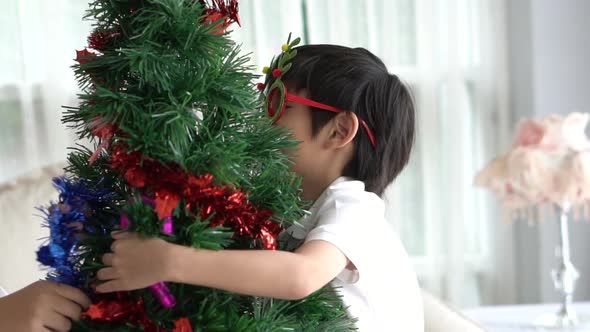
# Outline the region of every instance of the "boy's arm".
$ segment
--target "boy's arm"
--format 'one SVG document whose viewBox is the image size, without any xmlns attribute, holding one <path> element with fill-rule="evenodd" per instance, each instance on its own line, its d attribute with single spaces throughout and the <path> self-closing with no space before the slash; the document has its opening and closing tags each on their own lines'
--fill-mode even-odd
<svg viewBox="0 0 590 332">
<path fill-rule="evenodd" d="M 324 241 L 312 241 L 305 244 L 294 253 L 283 251 L 249 250 L 206 251 L 182 247 L 178 247 L 177 266 L 180 267 L 172 281 L 184 283 L 196 284 L 251 295 L 288 299 L 301 299 L 314 292 L 328 283 L 346 266 L 346 257 L 333 245 Z"/>
<path fill-rule="evenodd" d="M 295 252 L 256 250 L 224 250 L 220 251 L 202 250 L 171 244 L 160 239 L 140 239 L 135 234 L 116 234 L 112 254 L 106 254 L 102 261 L 108 266 L 97 273 L 100 280 L 110 280 L 98 286 L 97 291 L 108 292 L 143 288 L 160 281 L 167 281 L 205 286 L 243 294 L 288 299 L 301 299 L 317 290 L 332 280 L 347 264 L 347 257 L 338 249 L 326 241 L 311 241 L 303 245 Z"/>
</svg>

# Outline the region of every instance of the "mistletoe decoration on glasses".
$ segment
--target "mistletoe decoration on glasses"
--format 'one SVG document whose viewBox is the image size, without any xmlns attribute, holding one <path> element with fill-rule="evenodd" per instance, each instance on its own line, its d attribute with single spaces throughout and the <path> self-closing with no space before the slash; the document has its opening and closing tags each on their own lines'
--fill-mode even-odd
<svg viewBox="0 0 590 332">
<path fill-rule="evenodd" d="M 271 60 L 271 67 L 263 67 L 263 73 L 266 74 L 265 83 L 261 83 L 257 86 L 262 92 L 261 97 L 264 98 L 264 109 L 269 110 L 273 109 L 270 104 L 271 94 L 279 93 L 279 103 L 275 109 L 282 110 L 284 106 L 285 102 L 286 87 L 282 79 L 285 74 L 292 66 L 290 62 L 297 54 L 297 50 L 292 49 L 300 43 L 301 39 L 299 37 L 291 41 L 291 35 L 290 33 L 287 42 L 281 46 L 282 53 Z M 273 123 L 280 116 L 280 112 L 275 112 L 269 111 L 269 113 L 273 118 Z"/>
</svg>

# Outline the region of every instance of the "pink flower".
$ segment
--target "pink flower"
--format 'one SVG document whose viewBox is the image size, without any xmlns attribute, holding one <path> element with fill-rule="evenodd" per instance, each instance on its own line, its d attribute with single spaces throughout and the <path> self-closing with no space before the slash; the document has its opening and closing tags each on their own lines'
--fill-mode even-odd
<svg viewBox="0 0 590 332">
<path fill-rule="evenodd" d="M 508 179 L 510 181 L 514 191 L 520 193 L 522 197 L 526 197 L 529 202 L 534 203 L 538 202 L 546 197 L 546 190 L 551 187 L 551 178 L 552 174 L 550 169 L 548 156 L 540 150 L 523 147 L 517 147 L 509 152 L 506 157 Z"/>
<path fill-rule="evenodd" d="M 590 142 L 585 133 L 585 128 L 589 120 L 589 115 L 580 113 L 572 113 L 564 118 L 560 115 L 551 115 L 541 120 L 531 119 L 524 119 L 519 125 L 515 136 L 514 147 L 523 146 L 537 148 L 547 150 L 560 151 L 564 152 L 570 149 L 577 151 L 581 151 L 590 149 Z"/>
<path fill-rule="evenodd" d="M 566 116 L 556 115 L 551 115 L 543 119 L 525 119 L 519 124 L 512 149 L 505 154 L 491 161 L 475 178 L 475 185 L 488 187 L 493 191 L 511 208 L 517 208 L 550 202 L 562 206 L 566 206 L 590 202 L 590 141 L 585 133 L 585 129 L 590 119 L 590 114 L 573 113 Z"/>
<path fill-rule="evenodd" d="M 545 129 L 542 124 L 533 119 L 528 119 L 521 121 L 517 130 L 514 145 L 517 146 L 524 146 L 539 145 L 541 142 L 545 133 Z"/>
</svg>

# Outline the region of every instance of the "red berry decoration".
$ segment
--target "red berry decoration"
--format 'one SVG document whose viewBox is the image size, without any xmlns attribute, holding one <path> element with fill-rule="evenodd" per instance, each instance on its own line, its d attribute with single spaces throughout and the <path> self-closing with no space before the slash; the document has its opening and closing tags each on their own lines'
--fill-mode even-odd
<svg viewBox="0 0 590 332">
<path fill-rule="evenodd" d="M 278 69 L 274 69 L 272 72 L 272 74 L 274 78 L 278 78 L 282 73 L 282 71 L 281 70 L 277 68 Z"/>
</svg>

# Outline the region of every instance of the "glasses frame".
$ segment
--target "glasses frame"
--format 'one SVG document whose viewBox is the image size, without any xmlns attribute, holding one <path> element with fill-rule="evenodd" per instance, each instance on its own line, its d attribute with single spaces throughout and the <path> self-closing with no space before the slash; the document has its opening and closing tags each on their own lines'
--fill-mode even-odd
<svg viewBox="0 0 590 332">
<path fill-rule="evenodd" d="M 347 112 L 341 109 L 306 98 L 294 94 L 290 94 L 285 83 L 278 79 L 277 78 L 268 89 L 267 96 L 265 100 L 264 106 L 269 115 L 274 123 L 282 117 L 285 111 L 287 103 L 290 102 L 304 105 L 336 113 Z M 375 148 L 376 142 L 375 137 L 372 131 L 364 120 L 357 116 L 360 123 L 366 132 L 371 143 Z M 277 92 L 280 93 L 279 103 L 277 109 L 280 111 L 276 112 L 271 105 L 274 96 Z"/>
</svg>

